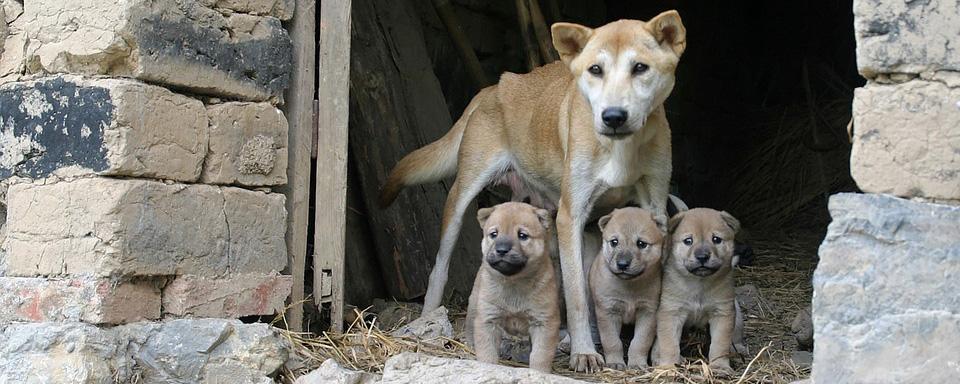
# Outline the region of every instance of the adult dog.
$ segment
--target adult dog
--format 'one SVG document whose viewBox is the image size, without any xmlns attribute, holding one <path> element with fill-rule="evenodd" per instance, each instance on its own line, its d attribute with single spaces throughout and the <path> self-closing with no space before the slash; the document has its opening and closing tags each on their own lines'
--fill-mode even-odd
<svg viewBox="0 0 960 384">
<path fill-rule="evenodd" d="M 479 91 L 452 129 L 440 139 L 407 155 L 395 167 L 381 193 L 381 206 L 388 206 L 403 187 L 432 182 L 457 174 L 446 201 L 441 226 L 441 242 L 425 296 L 424 312 L 439 307 L 447 277 L 451 253 L 460 231 L 465 210 L 476 195 L 488 184 L 507 182 L 512 187 L 536 192 L 542 201 L 557 202 L 557 225 L 564 293 L 571 336 L 571 368 L 577 371 L 598 371 L 603 364 L 590 335 L 585 273 L 582 268 L 583 229 L 595 208 L 600 213 L 632 202 L 653 212 L 660 226 L 665 228 L 669 181 L 672 173 L 670 131 L 662 105 L 673 89 L 677 64 L 686 45 L 684 28 L 677 11 L 667 11 L 648 21 L 620 20 L 595 29 L 571 23 L 557 23 L 552 26 L 553 42 L 562 59 L 523 75 L 505 73 L 498 84 Z"/>
</svg>

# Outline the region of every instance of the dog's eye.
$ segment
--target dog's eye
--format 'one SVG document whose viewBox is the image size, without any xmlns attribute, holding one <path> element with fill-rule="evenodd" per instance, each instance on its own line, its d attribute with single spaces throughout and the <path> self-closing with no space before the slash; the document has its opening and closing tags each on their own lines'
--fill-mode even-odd
<svg viewBox="0 0 960 384">
<path fill-rule="evenodd" d="M 688 246 L 693 244 L 693 240 L 692 237 L 688 237 L 683 239 L 683 244 L 688 245 Z"/>
<path fill-rule="evenodd" d="M 614 239 L 609 240 L 609 243 L 611 247 L 617 247 L 619 243 L 618 239 L 614 238 Z"/>
<path fill-rule="evenodd" d="M 523 232 L 518 232 L 518 238 L 521 240 L 527 240 L 529 237 L 529 235 Z"/>
<path fill-rule="evenodd" d="M 633 68 L 633 71 L 632 69 L 634 75 L 638 75 L 643 73 L 647 71 L 649 68 L 649 66 L 645 64 L 641 63 L 636 63 Z"/>
<path fill-rule="evenodd" d="M 494 230 L 489 234 L 490 238 L 496 238 L 498 235 L 498 231 Z"/>
<path fill-rule="evenodd" d="M 588 72 L 595 76 L 602 76 L 603 72 L 602 68 L 598 65 L 594 64 L 595 65 L 591 65 L 588 69 Z"/>
<path fill-rule="evenodd" d="M 649 244 L 643 241 L 638 239 L 637 242 L 637 244 L 638 248 L 643 249 L 647 248 L 647 247 Z"/>
<path fill-rule="evenodd" d="M 722 243 L 723 240 L 719 237 L 717 236 L 713 236 L 712 238 L 712 242 L 715 244 L 719 244 Z"/>
</svg>

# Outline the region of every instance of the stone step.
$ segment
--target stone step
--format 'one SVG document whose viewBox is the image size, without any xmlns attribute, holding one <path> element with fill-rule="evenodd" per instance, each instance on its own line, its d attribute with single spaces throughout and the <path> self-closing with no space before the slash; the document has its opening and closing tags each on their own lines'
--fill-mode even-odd
<svg viewBox="0 0 960 384">
<path fill-rule="evenodd" d="M 230 187 L 172 184 L 145 180 L 92 177 L 46 184 L 23 183 L 11 185 L 7 192 L 6 238 L 3 244 L 6 260 L 6 275 L 31 277 L 36 276 L 85 275 L 104 277 L 195 275 L 214 277 L 240 273 L 268 273 L 281 270 L 286 266 L 284 195 Z"/>
</svg>

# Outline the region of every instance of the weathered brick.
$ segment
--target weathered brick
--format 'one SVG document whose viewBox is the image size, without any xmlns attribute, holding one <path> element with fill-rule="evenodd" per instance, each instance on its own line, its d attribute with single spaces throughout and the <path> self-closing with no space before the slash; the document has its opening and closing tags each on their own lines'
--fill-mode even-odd
<svg viewBox="0 0 960 384">
<path fill-rule="evenodd" d="M 21 277 L 0 277 L 0 323 L 15 322 L 51 322 L 80 321 L 97 324 L 119 324 L 160 318 L 160 289 L 151 281 L 128 282 L 114 282 L 107 279 L 83 278 L 53 279 Z"/>
<path fill-rule="evenodd" d="M 201 0 L 205 5 L 212 8 L 227 9 L 232 11 L 257 15 L 266 15 L 273 16 L 282 20 L 289 20 L 293 16 L 295 8 L 295 0 Z"/>
<path fill-rule="evenodd" d="M 31 323 L 0 325 L 0 383 L 101 383 L 105 384 L 141 382 L 146 383 L 217 383 L 258 384 L 274 382 L 270 379 L 289 357 L 290 344 L 267 324 L 244 324 L 237 320 L 209 319 L 183 320 L 160 322 L 146 322 L 103 328 L 83 323 Z"/>
<path fill-rule="evenodd" d="M 185 316 L 200 317 L 234 318 L 255 315 L 271 315 L 283 311 L 285 299 L 289 296 L 292 284 L 292 276 L 273 274 L 251 274 L 233 275 L 220 278 L 210 278 L 190 275 L 177 277 L 163 289 L 162 301 L 164 314 L 179 317 Z"/>
<path fill-rule="evenodd" d="M 74 1 L 52 0 L 33 0 L 25 3 L 24 13 L 27 42 L 25 58 L 28 73 L 72 73 L 126 76 L 205 94 L 218 95 L 258 101 L 280 99 L 289 82 L 289 73 L 292 69 L 292 42 L 277 18 L 237 13 L 226 14 L 203 5 L 216 0 L 132 0 L 120 2 L 109 0 Z M 253 4 L 258 2 L 226 1 L 222 3 Z"/>
<path fill-rule="evenodd" d="M 214 277 L 234 273 L 264 273 L 283 269 L 286 264 L 284 237 L 286 216 L 283 195 L 204 185 L 183 185 L 131 179 L 84 178 L 44 185 L 25 183 L 11 185 L 8 191 L 7 237 L 2 245 L 6 252 L 7 274 L 13 276 L 59 275 L 136 276 L 193 274 Z"/>
<path fill-rule="evenodd" d="M 875 193 L 886 193 L 904 197 L 922 197 L 938 199 L 960 199 L 960 115 L 960 88 L 951 88 L 939 81 L 913 80 L 905 83 L 892 85 L 871 84 L 856 90 L 853 107 L 854 127 L 854 137 L 851 158 L 851 173 L 862 191 Z"/>
<path fill-rule="evenodd" d="M 815 347 L 812 377 L 816 383 L 941 383 L 954 381 L 960 361 L 958 355 L 944 352 L 957 347 L 960 330 L 960 296 L 955 294 L 960 288 L 960 207 L 910 201 L 885 195 L 863 194 L 839 194 L 831 197 L 829 207 L 833 219 L 819 251 L 820 260 L 814 275 L 813 318 Z"/>
<path fill-rule="evenodd" d="M 282 112 L 268 103 L 254 103 L 230 102 L 207 107 L 210 134 L 208 151 L 201 178 L 202 182 L 212 184 L 235 184 L 251 186 L 281 185 L 286 183 L 287 152 L 287 122 Z"/>
<path fill-rule="evenodd" d="M 0 180 L 15 175 L 32 178 L 40 178 L 59 173 L 77 174 L 82 173 L 159 178 L 194 182 L 199 177 L 208 140 L 206 112 L 201 102 L 169 91 L 160 87 L 129 80 L 109 79 L 86 79 L 68 75 L 50 77 L 32 81 L 9 83 L 0 87 Z"/>
<path fill-rule="evenodd" d="M 0 84 L 11 81 L 16 81 L 24 70 L 23 49 L 26 43 L 26 39 L 23 26 L 25 22 L 21 16 L 23 12 L 23 7 L 20 2 L 13 0 L 0 0 Z"/>
<path fill-rule="evenodd" d="M 885 73 L 918 73 L 942 70 L 953 71 L 960 71 L 960 47 L 955 43 L 960 33 L 960 0 L 893 1 L 877 0 L 855 0 L 853 4 L 855 33 L 857 42 L 857 60 L 860 73 L 869 78 Z"/>
</svg>

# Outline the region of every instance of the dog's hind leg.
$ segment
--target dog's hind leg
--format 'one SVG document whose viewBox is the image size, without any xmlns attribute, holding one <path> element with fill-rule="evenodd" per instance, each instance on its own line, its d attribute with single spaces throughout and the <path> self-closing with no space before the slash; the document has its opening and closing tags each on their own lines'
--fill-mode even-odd
<svg viewBox="0 0 960 384">
<path fill-rule="evenodd" d="M 451 255 L 458 239 L 462 224 L 463 216 L 470 203 L 484 187 L 494 179 L 509 166 L 509 158 L 503 150 L 490 153 L 465 153 L 461 159 L 461 165 L 454 183 L 451 187 L 446 200 L 442 218 L 440 246 L 436 256 L 436 261 L 429 278 L 428 287 L 424 300 L 423 314 L 429 313 L 440 305 L 447 280 Z"/>
</svg>

